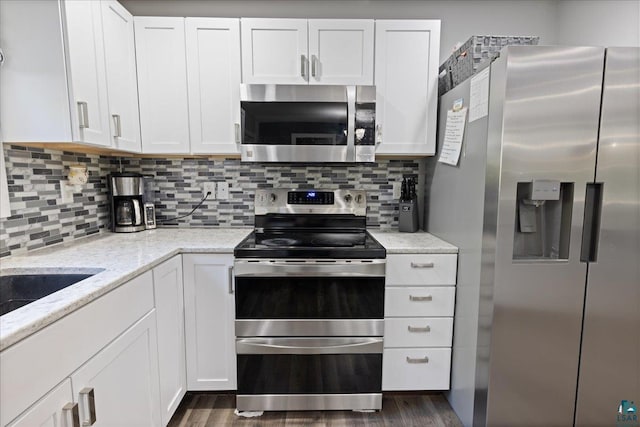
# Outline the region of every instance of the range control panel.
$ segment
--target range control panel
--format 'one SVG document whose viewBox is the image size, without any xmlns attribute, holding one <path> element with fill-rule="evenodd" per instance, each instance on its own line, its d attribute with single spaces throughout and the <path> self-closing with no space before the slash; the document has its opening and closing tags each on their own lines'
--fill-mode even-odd
<svg viewBox="0 0 640 427">
<path fill-rule="evenodd" d="M 318 191 L 290 191 L 287 195 L 287 204 L 303 204 L 326 205 L 334 205 L 334 192 Z"/>
<path fill-rule="evenodd" d="M 278 214 L 350 214 L 358 216 L 366 216 L 367 196 L 365 190 L 347 189 L 326 190 L 306 189 L 257 189 L 255 193 L 255 215 Z"/>
</svg>

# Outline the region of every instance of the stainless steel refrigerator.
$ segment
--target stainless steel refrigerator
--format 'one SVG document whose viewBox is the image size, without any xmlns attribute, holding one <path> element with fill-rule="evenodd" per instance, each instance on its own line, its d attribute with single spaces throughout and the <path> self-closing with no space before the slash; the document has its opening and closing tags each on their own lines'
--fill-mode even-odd
<svg viewBox="0 0 640 427">
<path fill-rule="evenodd" d="M 482 85 L 477 75 L 440 97 L 438 154 L 427 162 L 425 229 L 460 247 L 459 257 L 451 385 L 448 399 L 465 425 L 518 426 L 622 425 L 640 400 L 640 48 L 617 48 L 539 46 L 514 46 L 503 49 L 500 57 L 490 65 L 488 83 L 488 114 L 467 123 L 458 166 L 438 162 L 446 125 L 446 113 L 457 99 L 474 109 L 482 108 Z"/>
</svg>

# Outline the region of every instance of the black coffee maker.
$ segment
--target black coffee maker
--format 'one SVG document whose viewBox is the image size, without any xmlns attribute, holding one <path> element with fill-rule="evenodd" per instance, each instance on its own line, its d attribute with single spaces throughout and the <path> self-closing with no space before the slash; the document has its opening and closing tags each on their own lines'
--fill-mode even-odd
<svg viewBox="0 0 640 427">
<path fill-rule="evenodd" d="M 111 230 L 115 232 L 135 232 L 145 230 L 144 211 L 143 209 L 144 181 L 142 174 L 132 173 L 112 173 L 108 177 L 111 211 Z"/>
</svg>

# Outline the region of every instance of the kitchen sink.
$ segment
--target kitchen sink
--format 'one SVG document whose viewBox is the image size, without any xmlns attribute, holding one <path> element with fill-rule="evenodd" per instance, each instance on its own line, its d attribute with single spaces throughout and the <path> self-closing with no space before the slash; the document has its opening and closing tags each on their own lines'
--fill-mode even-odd
<svg viewBox="0 0 640 427">
<path fill-rule="evenodd" d="M 61 272 L 58 268 L 55 272 L 48 272 L 41 270 L 29 270 L 13 274 L 6 274 L 0 275 L 0 316 L 8 313 L 21 307 L 94 275 L 103 270 L 101 269 L 74 269 L 67 272 Z"/>
</svg>

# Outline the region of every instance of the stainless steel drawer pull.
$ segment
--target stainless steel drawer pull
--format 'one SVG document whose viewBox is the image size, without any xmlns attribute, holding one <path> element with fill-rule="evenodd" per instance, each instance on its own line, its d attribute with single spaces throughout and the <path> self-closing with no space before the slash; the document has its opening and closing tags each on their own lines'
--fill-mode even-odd
<svg viewBox="0 0 640 427">
<path fill-rule="evenodd" d="M 411 332 L 430 332 L 430 326 L 422 327 L 413 327 L 409 325 L 408 327 L 408 331 Z"/>
<path fill-rule="evenodd" d="M 80 422 L 79 415 L 78 404 L 69 402 L 63 407 L 62 412 L 65 427 L 80 427 Z"/>
<path fill-rule="evenodd" d="M 434 268 L 434 264 L 433 262 L 425 263 L 417 263 L 411 262 L 411 268 Z"/>
<path fill-rule="evenodd" d="M 231 265 L 228 269 L 229 289 L 229 294 L 233 294 L 234 292 L 234 282 L 233 271 L 234 267 L 232 266 Z"/>
<path fill-rule="evenodd" d="M 89 127 L 88 106 L 87 102 L 77 101 L 79 116 L 79 128 L 83 129 Z"/>
<path fill-rule="evenodd" d="M 301 55 L 301 77 L 306 80 L 307 78 L 307 61 L 305 55 Z"/>
<path fill-rule="evenodd" d="M 241 143 L 241 132 L 240 125 L 239 123 L 235 123 L 235 142 L 237 143 Z"/>
<path fill-rule="evenodd" d="M 317 58 L 316 55 L 312 55 L 311 68 L 312 66 L 312 76 L 315 77 L 316 77 L 317 62 Z"/>
<path fill-rule="evenodd" d="M 427 363 L 429 362 L 429 358 L 426 356 L 423 358 L 411 358 L 407 356 L 406 359 L 407 363 L 414 364 L 418 364 Z"/>
<path fill-rule="evenodd" d="M 83 388 L 80 392 L 80 399 L 82 403 L 83 407 L 83 414 L 85 419 L 81 422 L 83 427 L 88 427 L 93 425 L 96 421 L 95 395 L 93 388 Z"/>
<path fill-rule="evenodd" d="M 410 302 L 411 301 L 432 301 L 432 299 L 433 299 L 431 295 L 421 296 L 417 296 L 409 295 Z"/>
<path fill-rule="evenodd" d="M 114 114 L 113 113 L 112 117 L 114 121 L 115 134 L 114 137 L 122 137 L 121 122 L 121 120 L 120 115 Z"/>
</svg>

